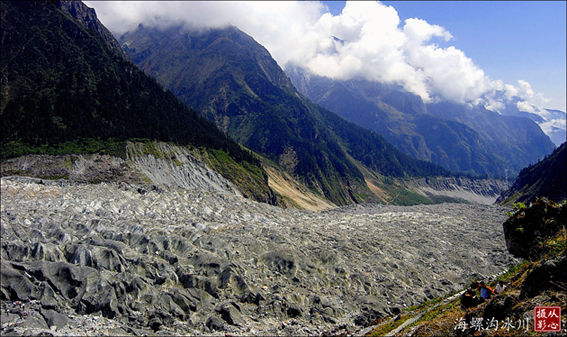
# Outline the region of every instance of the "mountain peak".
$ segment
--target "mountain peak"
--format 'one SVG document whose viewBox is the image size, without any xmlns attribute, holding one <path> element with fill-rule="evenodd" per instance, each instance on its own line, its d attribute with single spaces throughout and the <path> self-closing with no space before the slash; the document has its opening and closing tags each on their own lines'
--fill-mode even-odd
<svg viewBox="0 0 567 337">
<path fill-rule="evenodd" d="M 84 28 L 98 33 L 111 47 L 115 52 L 121 55 L 125 58 L 128 58 L 127 53 L 123 50 L 118 42 L 109 30 L 98 20 L 95 9 L 87 6 L 81 1 L 57 1 L 57 5 L 62 11 L 70 16 L 80 25 Z"/>
<path fill-rule="evenodd" d="M 313 190 L 328 198 L 337 205 L 370 200 L 376 197 L 369 188 L 358 165 L 366 165 L 379 174 L 400 176 L 422 174 L 447 174 L 446 170 L 429 163 L 422 163 L 398 151 L 377 134 L 349 123 L 335 114 L 311 102 L 297 91 L 288 77 L 266 49 L 245 33 L 233 26 L 228 28 L 193 31 L 179 27 L 171 27 L 167 29 L 145 28 L 126 33 L 119 40 L 137 65 L 184 101 L 246 147 L 266 157 L 287 170 L 291 175 L 300 179 Z"/>
</svg>

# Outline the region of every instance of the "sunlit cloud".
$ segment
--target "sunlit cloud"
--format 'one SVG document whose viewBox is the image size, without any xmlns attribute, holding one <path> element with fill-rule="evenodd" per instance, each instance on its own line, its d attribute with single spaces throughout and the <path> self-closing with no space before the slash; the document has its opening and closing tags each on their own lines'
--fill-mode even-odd
<svg viewBox="0 0 567 337">
<path fill-rule="evenodd" d="M 135 28 L 142 22 L 144 26 L 161 28 L 181 23 L 192 28 L 235 26 L 247 33 L 266 48 L 282 68 L 291 65 L 303 68 L 314 74 L 341 80 L 358 78 L 385 83 L 399 84 L 408 91 L 420 96 L 426 102 L 449 101 L 460 103 L 481 104 L 488 109 L 500 111 L 508 104 L 515 103 L 519 110 L 539 114 L 545 118 L 545 105 L 550 101 L 541 94 L 534 92 L 528 82 L 521 80 L 515 85 L 491 79 L 462 51 L 452 46 L 440 47 L 437 42 L 447 45 L 454 37 L 442 27 L 417 18 L 406 19 L 402 24 L 395 8 L 373 1 L 347 1 L 341 14 L 331 15 L 323 3 L 302 1 L 207 2 L 191 1 L 142 2 L 120 1 L 101 2 L 85 1 L 88 6 L 95 7 L 100 20 L 117 36 Z"/>
</svg>

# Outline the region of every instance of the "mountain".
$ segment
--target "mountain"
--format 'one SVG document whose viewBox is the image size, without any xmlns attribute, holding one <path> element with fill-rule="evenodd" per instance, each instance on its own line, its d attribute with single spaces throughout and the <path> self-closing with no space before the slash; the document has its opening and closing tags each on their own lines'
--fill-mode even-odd
<svg viewBox="0 0 567 337">
<path fill-rule="evenodd" d="M 534 200 L 538 197 L 545 197 L 559 203 L 567 198 L 567 180 L 565 174 L 567 171 L 567 143 L 563 143 L 560 147 L 556 149 L 553 153 L 538 163 L 527 167 L 522 170 L 513 185 L 507 190 L 503 192 L 496 202 L 503 205 L 515 203 L 515 202 L 528 203 Z"/>
<path fill-rule="evenodd" d="M 179 26 L 162 29 L 140 26 L 118 38 L 124 49 L 138 66 L 187 104 L 195 109 L 244 146 L 264 156 L 312 189 L 338 204 L 375 200 L 375 195 L 368 187 L 364 170 L 369 170 L 382 176 L 401 177 L 447 175 L 448 171 L 434 164 L 416 160 L 398 150 L 379 135 L 347 121 L 330 111 L 312 102 L 297 91 L 287 76 L 270 55 L 266 49 L 249 36 L 235 27 L 216 29 L 192 30 Z"/>
<path fill-rule="evenodd" d="M 525 117 L 537 123 L 541 128 L 549 137 L 556 146 L 559 146 L 567 140 L 566 125 L 567 116 L 564 111 L 549 109 L 545 109 L 538 114 L 533 112 L 522 111 L 517 107 L 517 103 L 521 100 L 515 96 L 509 103 L 504 104 L 504 106 L 499 112 L 503 115 L 521 117 Z M 500 95 L 505 96 L 502 92 Z"/>
<path fill-rule="evenodd" d="M 339 114 L 348 120 L 376 131 L 401 150 L 417 158 L 433 162 L 453 171 L 504 176 L 507 169 L 516 174 L 524 167 L 535 162 L 553 151 L 554 145 L 536 123 L 526 118 L 503 116 L 485 109 L 447 103 L 425 104 L 419 96 L 409 93 L 399 85 L 377 83 L 364 80 L 356 80 L 341 81 L 311 74 L 300 68 L 289 66 L 286 71 L 295 86 L 304 94 L 317 103 Z"/>
<path fill-rule="evenodd" d="M 511 170 L 514 175 L 526 166 L 536 163 L 555 149 L 555 145 L 536 123 L 529 118 L 502 115 L 496 112 L 488 110 L 483 107 L 471 107 L 460 104 L 446 103 L 428 104 L 428 113 L 445 119 L 459 122 L 475 130 L 485 142 L 492 153 L 503 160 L 499 163 L 504 167 Z"/>
<path fill-rule="evenodd" d="M 546 131 L 552 141 L 558 146 L 566 141 L 567 141 L 567 133 L 565 127 L 567 119 L 567 115 L 564 111 L 549 109 L 544 109 L 548 116 L 547 120 L 544 120 L 540 126 L 550 128 Z M 554 125 L 553 121 L 562 121 L 562 125 Z"/>
<path fill-rule="evenodd" d="M 97 19 L 94 11 L 80 2 L 68 1 L 39 1 L 33 2 L 3 1 L 1 9 L 2 30 L 1 69 L 1 120 L 0 153 L 1 159 L 32 153 L 58 154 L 94 152 L 125 153 L 125 140 L 133 139 L 160 140 L 201 149 L 227 161 L 237 163 L 254 183 L 244 189 L 243 193 L 263 201 L 273 200 L 273 194 L 267 184 L 267 176 L 256 157 L 227 136 L 212 123 L 201 117 L 136 66 L 123 51 L 119 44 Z"/>
</svg>

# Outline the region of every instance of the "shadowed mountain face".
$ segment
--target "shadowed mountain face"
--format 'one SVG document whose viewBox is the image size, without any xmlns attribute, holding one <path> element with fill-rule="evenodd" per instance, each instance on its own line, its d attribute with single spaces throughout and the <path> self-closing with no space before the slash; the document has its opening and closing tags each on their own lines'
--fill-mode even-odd
<svg viewBox="0 0 567 337">
<path fill-rule="evenodd" d="M 81 3 L 2 2 L 2 29 L 4 33 L 2 44 L 2 136 L 0 140 L 4 151 L 7 143 L 34 146 L 46 144 L 52 146 L 81 138 L 108 139 L 149 138 L 228 150 L 240 160 L 249 160 L 253 162 L 254 158 L 240 148 L 234 141 L 230 140 L 212 124 L 189 109 L 170 92 L 166 92 L 157 82 L 138 69 L 121 50 L 116 40 L 112 43 L 107 41 L 113 39 L 96 18 L 90 9 Z"/>
<path fill-rule="evenodd" d="M 234 27 L 200 31 L 190 31 L 177 27 L 161 30 L 140 26 L 136 30 L 125 34 L 119 38 L 120 43 L 137 65 L 202 115 L 215 122 L 217 126 L 245 146 L 267 157 L 337 204 L 365 201 L 373 198 L 357 165 L 361 163 L 377 173 L 394 177 L 413 176 L 444 175 L 448 172 L 433 164 L 418 161 L 402 153 L 378 135 L 346 121 L 335 114 L 313 103 L 297 92 L 289 79 L 266 50 L 249 36 Z"/>
<path fill-rule="evenodd" d="M 564 173 L 567 172 L 567 143 L 563 143 L 560 147 L 556 149 L 553 153 L 537 164 L 529 166 L 522 170 L 514 183 L 508 190 L 504 191 L 498 199 L 496 203 L 505 204 L 509 204 L 516 202 L 528 203 L 539 197 L 545 197 L 559 203 L 567 198 L 567 180 Z"/>
<path fill-rule="evenodd" d="M 427 105 L 429 114 L 448 120 L 452 120 L 463 124 L 471 128 L 478 133 L 491 153 L 500 160 L 498 164 L 500 169 L 497 173 L 502 173 L 502 168 L 509 168 L 514 174 L 526 166 L 534 163 L 553 152 L 555 145 L 534 121 L 524 117 L 507 116 L 479 107 L 470 107 L 458 104 L 442 103 L 433 105 Z"/>
<path fill-rule="evenodd" d="M 348 120 L 364 126 L 379 133 L 401 150 L 423 160 L 431 161 L 451 170 L 480 174 L 493 174 L 504 176 L 506 168 L 515 174 L 525 166 L 533 163 L 553 151 L 554 145 L 534 121 L 522 117 L 503 116 L 485 109 L 450 103 L 424 104 L 420 97 L 407 92 L 399 86 L 369 82 L 365 80 L 339 81 L 305 73 L 301 68 L 289 67 L 286 71 L 297 88 L 315 102 L 339 114 Z"/>
<path fill-rule="evenodd" d="M 138 68 L 129 58 L 112 35 L 97 19 L 94 11 L 80 2 L 19 2 L 3 1 L 1 9 L 2 25 L 1 114 L 0 159 L 32 153 L 53 154 L 88 153 L 104 151 L 125 153 L 125 140 L 136 138 L 152 139 L 176 143 L 185 146 L 192 146 L 226 156 L 225 162 L 231 162 L 254 175 L 254 186 L 244 193 L 262 201 L 272 201 L 273 196 L 267 185 L 266 175 L 257 159 L 233 140 L 229 138 L 212 123 L 199 115 Z"/>
</svg>

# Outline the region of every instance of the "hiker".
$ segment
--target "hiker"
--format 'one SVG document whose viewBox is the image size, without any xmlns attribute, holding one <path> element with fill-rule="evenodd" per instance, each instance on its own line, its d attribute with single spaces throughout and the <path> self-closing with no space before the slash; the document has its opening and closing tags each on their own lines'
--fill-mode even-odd
<svg viewBox="0 0 567 337">
<path fill-rule="evenodd" d="M 494 292 L 495 291 L 491 288 L 487 286 L 486 286 L 484 281 L 481 281 L 478 287 L 480 294 L 481 299 L 484 300 L 490 299 L 491 296 Z"/>
<path fill-rule="evenodd" d="M 471 283 L 470 288 L 471 289 L 476 290 L 479 286 L 479 282 L 477 281 L 475 281 Z"/>
<path fill-rule="evenodd" d="M 499 294 L 506 290 L 508 286 L 503 284 L 505 283 L 501 280 L 500 280 L 494 290 L 495 295 L 496 294 Z"/>
<path fill-rule="evenodd" d="M 472 287 L 465 292 L 461 298 L 461 304 L 465 309 L 477 306 L 479 304 L 479 300 L 476 296 L 476 292 Z"/>
</svg>

